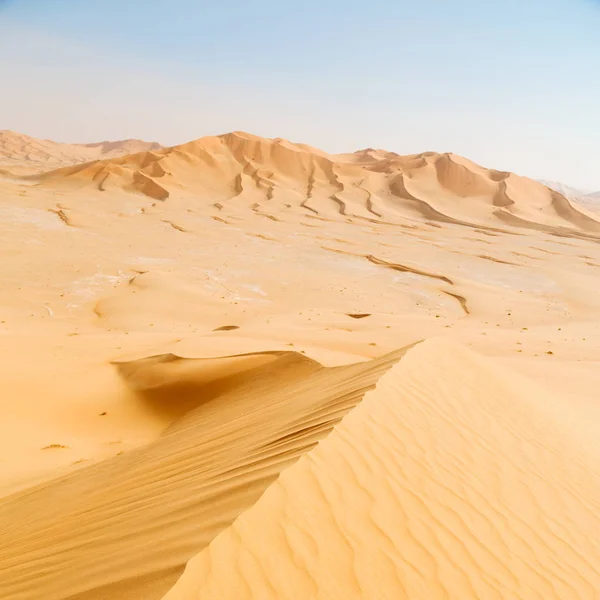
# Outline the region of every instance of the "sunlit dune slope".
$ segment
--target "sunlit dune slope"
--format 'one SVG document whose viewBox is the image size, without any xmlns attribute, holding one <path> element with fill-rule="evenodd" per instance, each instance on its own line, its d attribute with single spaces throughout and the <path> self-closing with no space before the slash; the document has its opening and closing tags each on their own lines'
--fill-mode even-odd
<svg viewBox="0 0 600 600">
<path fill-rule="evenodd" d="M 456 224 L 480 223 L 490 226 L 508 225 L 552 231 L 574 231 L 600 234 L 600 222 L 574 206 L 561 194 L 535 181 L 509 173 L 484 168 L 453 154 L 426 153 L 406 156 L 380 150 L 369 149 L 343 155 L 330 155 L 302 144 L 295 144 L 283 139 L 267 139 L 240 132 L 235 132 L 216 137 L 206 137 L 182 145 L 69 167 L 47 174 L 40 180 L 43 185 L 77 188 L 83 187 L 101 191 L 120 189 L 143 194 L 160 201 L 175 198 L 192 197 L 215 204 L 256 209 L 266 205 L 292 210 L 299 209 L 314 215 L 330 214 L 381 221 L 415 217 Z"/>
<path fill-rule="evenodd" d="M 598 448 L 586 446 L 552 409 L 553 392 L 447 340 L 428 340 L 409 351 L 325 440 L 282 474 L 257 503 L 189 563 L 184 575 L 163 600 L 244 600 L 357 599 L 464 600 L 594 600 L 600 589 L 600 496 Z"/>
<path fill-rule="evenodd" d="M 186 562 L 255 501 L 280 472 L 323 438 L 405 351 L 399 351 L 379 359 L 346 367 L 326 368 L 298 353 L 275 352 L 209 360 L 186 360 L 171 355 L 146 358 L 116 365 L 128 385 L 148 403 L 148 410 L 177 414 L 187 410 L 156 442 L 6 498 L 0 501 L 0 528 L 4 534 L 0 554 L 0 596 L 5 600 L 23 600 L 40 596 L 46 600 L 160 598 L 180 575 Z"/>
</svg>

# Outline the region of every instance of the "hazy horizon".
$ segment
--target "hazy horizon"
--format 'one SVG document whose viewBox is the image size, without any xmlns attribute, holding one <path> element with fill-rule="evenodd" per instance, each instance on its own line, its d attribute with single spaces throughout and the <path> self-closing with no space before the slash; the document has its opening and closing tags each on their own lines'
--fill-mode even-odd
<svg viewBox="0 0 600 600">
<path fill-rule="evenodd" d="M 487 167 L 513 171 L 533 178 L 559 181 L 580 189 L 600 190 L 598 134 L 600 130 L 600 83 L 592 77 L 600 51 L 600 4 L 586 0 L 508 1 L 501 10 L 469 0 L 447 3 L 436 0 L 424 7 L 405 2 L 375 1 L 367 8 L 356 2 L 305 3 L 301 9 L 264 0 L 251 6 L 232 0 L 204 8 L 189 0 L 175 0 L 166 12 L 162 3 L 132 0 L 124 6 L 115 0 L 82 2 L 56 0 L 51 7 L 39 0 L 0 1 L 0 49 L 8 59 L 0 63 L 0 76 L 5 84 L 0 100 L 0 127 L 40 138 L 77 144 L 136 137 L 170 146 L 208 135 L 240 130 L 267 137 L 282 137 L 338 153 L 374 146 L 406 155 L 426 151 L 455 152 Z"/>
</svg>

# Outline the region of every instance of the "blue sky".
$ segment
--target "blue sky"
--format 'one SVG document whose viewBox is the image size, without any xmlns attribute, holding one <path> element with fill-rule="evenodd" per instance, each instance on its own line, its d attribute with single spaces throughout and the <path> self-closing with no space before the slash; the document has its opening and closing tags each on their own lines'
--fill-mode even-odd
<svg viewBox="0 0 600 600">
<path fill-rule="evenodd" d="M 174 144 L 205 135 L 240 129 L 271 137 L 284 137 L 336 152 L 371 146 L 408 154 L 428 150 L 457 152 L 489 167 L 512 170 L 528 176 L 558 180 L 582 188 L 600 189 L 600 0 L 455 0 L 369 0 L 305 0 L 296 3 L 270 0 L 205 2 L 198 0 L 0 0 L 0 127 L 60 141 L 88 141 L 136 137 Z"/>
</svg>

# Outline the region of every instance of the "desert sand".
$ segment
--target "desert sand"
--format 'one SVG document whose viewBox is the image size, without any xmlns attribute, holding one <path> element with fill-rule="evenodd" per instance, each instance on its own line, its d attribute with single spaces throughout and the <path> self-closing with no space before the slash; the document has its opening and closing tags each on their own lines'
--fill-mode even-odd
<svg viewBox="0 0 600 600">
<path fill-rule="evenodd" d="M 69 144 L 37 139 L 29 136 L 8 130 L 0 130 L 0 174 L 14 174 L 37 173 L 50 170 L 69 165 L 88 162 L 93 160 L 113 158 L 131 153 L 159 149 L 160 145 L 155 142 L 149 142 L 133 139 L 111 142 L 107 141 L 98 143 L 84 144 Z"/>
<path fill-rule="evenodd" d="M 0 597 L 7 600 L 218 599 L 593 599 L 600 597 L 600 450 L 598 446 L 600 370 L 600 219 L 594 211 L 529 178 L 480 166 L 454 154 L 399 155 L 375 148 L 334 156 L 306 145 L 239 132 L 200 139 L 171 148 L 134 140 L 84 145 L 57 144 L 3 131 L 0 137 L 0 276 Z"/>
</svg>

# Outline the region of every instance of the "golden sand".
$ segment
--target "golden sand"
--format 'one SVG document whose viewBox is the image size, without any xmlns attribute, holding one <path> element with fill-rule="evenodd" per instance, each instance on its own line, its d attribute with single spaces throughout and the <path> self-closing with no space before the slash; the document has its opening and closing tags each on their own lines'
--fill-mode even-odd
<svg viewBox="0 0 600 600">
<path fill-rule="evenodd" d="M 581 206 L 531 179 L 479 166 L 453 154 L 400 155 L 375 149 L 334 156 L 308 146 L 236 132 L 165 149 L 138 140 L 75 147 L 2 131 L 0 138 L 0 271 L 0 597 L 7 600 L 196 599 L 373 599 L 447 600 L 596 599 L 600 585 L 599 324 L 600 220 Z"/>
</svg>

